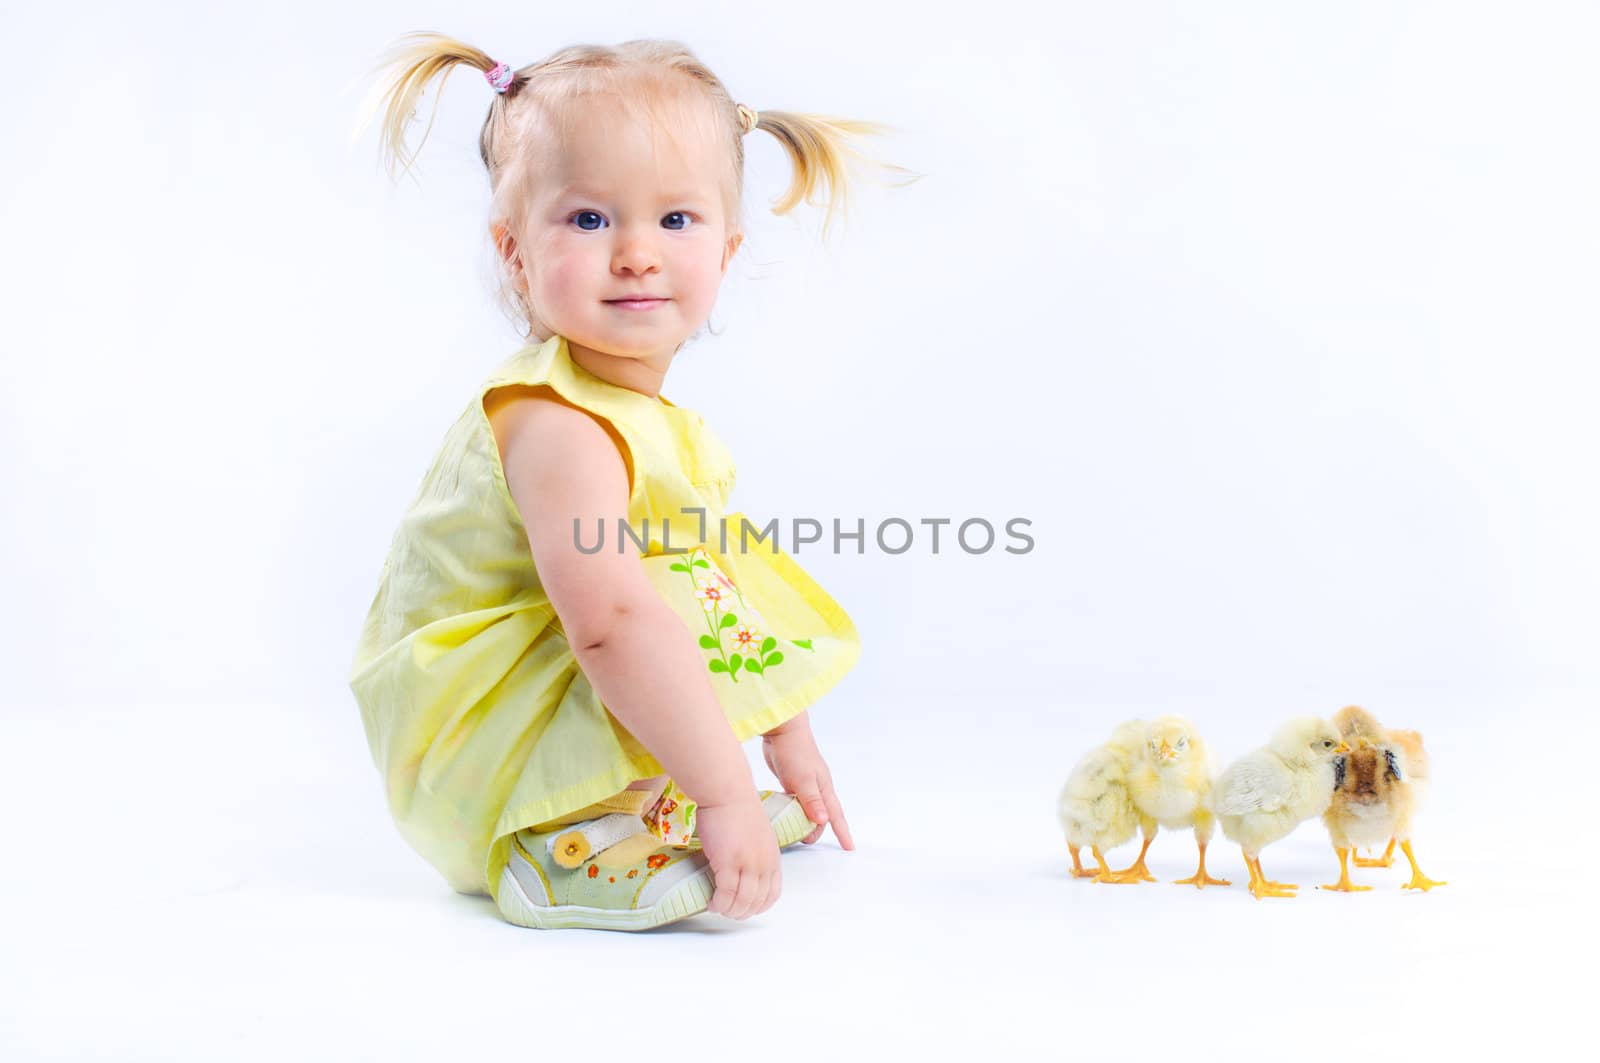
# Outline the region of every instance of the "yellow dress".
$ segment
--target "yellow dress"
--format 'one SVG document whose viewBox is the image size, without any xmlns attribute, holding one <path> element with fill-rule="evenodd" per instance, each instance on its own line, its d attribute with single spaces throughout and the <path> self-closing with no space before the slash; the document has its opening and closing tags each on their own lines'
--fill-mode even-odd
<svg viewBox="0 0 1600 1063">
<path fill-rule="evenodd" d="M 805 710 L 850 670 L 860 655 L 859 639 L 849 615 L 753 520 L 742 543 L 745 514 L 724 510 L 736 476 L 730 454 L 697 413 L 603 380 L 571 360 L 565 339 L 557 336 L 514 353 L 483 383 L 449 432 L 393 538 L 355 653 L 350 681 L 391 813 L 403 837 L 461 893 L 494 893 L 514 832 L 580 809 L 664 769 L 607 709 L 580 670 L 535 568 L 525 528 L 510 493 L 483 401 L 495 387 L 540 385 L 604 420 L 619 438 L 630 481 L 627 528 L 641 541 L 641 562 L 651 582 L 695 634 L 721 707 L 740 741 L 766 731 Z M 621 528 L 605 527 L 604 549 L 615 550 Z M 592 524 L 581 531 L 580 544 L 592 547 L 600 531 Z"/>
</svg>

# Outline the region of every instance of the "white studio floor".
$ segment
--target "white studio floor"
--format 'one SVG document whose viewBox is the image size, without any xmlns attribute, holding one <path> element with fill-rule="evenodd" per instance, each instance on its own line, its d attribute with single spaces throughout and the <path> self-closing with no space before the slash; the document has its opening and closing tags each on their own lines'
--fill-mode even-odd
<svg viewBox="0 0 1600 1063">
<path fill-rule="evenodd" d="M 319 716 L 267 707 L 79 712 L 10 708 L 0 785 L 10 852 L 0 890 L 0 1059 L 23 1060 L 441 1059 L 485 1051 L 529 1055 L 661 1052 L 690 1034 L 712 1058 L 971 1058 L 1025 1050 L 1054 1058 L 1122 1047 L 1140 1058 L 1352 1058 L 1352 1052 L 1542 1050 L 1584 1032 L 1594 938 L 1585 809 L 1559 749 L 1528 757 L 1488 715 L 1433 742 L 1437 781 L 1415 845 L 1425 871 L 1450 883 L 1425 896 L 1400 890 L 1405 865 L 1357 873 L 1379 889 L 1355 896 L 1318 891 L 1337 871 L 1319 822 L 1309 823 L 1262 857 L 1269 876 L 1302 884 L 1298 899 L 1253 901 L 1238 852 L 1219 838 L 1208 865 L 1235 884 L 1199 892 L 1169 882 L 1193 870 L 1191 840 L 1162 834 L 1149 860 L 1161 883 L 1117 888 L 1068 879 L 1052 807 L 1082 725 L 1063 726 L 1005 765 L 975 765 L 972 787 L 959 793 L 952 774 L 929 769 L 874 776 L 866 726 L 832 759 L 860 849 L 844 853 L 832 839 L 785 854 L 785 896 L 769 913 L 739 925 L 708 914 L 647 934 L 527 931 L 501 922 L 487 899 L 456 895 L 404 845 L 387 821 L 352 706 Z M 904 761 L 931 765 L 961 745 L 935 725 L 915 740 L 893 736 Z M 1577 747 L 1573 772 L 1587 772 L 1588 749 Z"/>
</svg>

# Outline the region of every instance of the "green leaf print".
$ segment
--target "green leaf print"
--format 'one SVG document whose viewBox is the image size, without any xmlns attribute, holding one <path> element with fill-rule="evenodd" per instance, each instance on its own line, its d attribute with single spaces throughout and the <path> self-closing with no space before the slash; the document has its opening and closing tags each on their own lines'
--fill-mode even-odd
<svg viewBox="0 0 1600 1063">
<path fill-rule="evenodd" d="M 732 602 L 726 595 L 729 590 L 743 604 L 744 600 L 736 585 L 719 573 L 697 578 L 694 568 L 714 568 L 707 558 L 691 554 L 687 565 L 674 562 L 670 570 L 684 572 L 688 577 L 695 599 L 701 604 L 709 632 L 699 636 L 698 643 L 701 648 L 716 654 L 707 663 L 711 673 L 728 675 L 731 681 L 737 682 L 740 670 L 761 675 L 768 669 L 784 662 L 782 653 L 774 651 L 779 641 L 773 636 L 761 636 L 759 630 L 750 625 L 735 633 L 734 644 L 748 649 L 760 638 L 758 651 L 750 653 L 729 652 L 723 641 L 723 632 L 740 625 L 738 614 L 723 611 L 723 606 Z M 810 651 L 811 645 L 807 642 L 795 642 Z"/>
<path fill-rule="evenodd" d="M 807 639 L 808 640 L 791 640 L 792 644 L 803 648 L 814 653 L 811 640 Z"/>
</svg>

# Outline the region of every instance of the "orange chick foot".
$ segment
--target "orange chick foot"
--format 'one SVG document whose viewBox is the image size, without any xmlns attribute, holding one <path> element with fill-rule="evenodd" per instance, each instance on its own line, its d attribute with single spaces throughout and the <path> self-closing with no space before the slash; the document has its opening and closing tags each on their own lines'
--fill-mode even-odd
<svg viewBox="0 0 1600 1063">
<path fill-rule="evenodd" d="M 1205 864 L 1206 844 L 1202 842 L 1198 844 L 1199 861 L 1197 870 L 1195 874 L 1185 879 L 1175 880 L 1174 884 L 1183 885 L 1193 885 L 1202 890 L 1206 885 L 1231 885 L 1230 880 L 1216 879 L 1207 874 Z M 1252 879 L 1255 877 L 1252 871 Z"/>
<path fill-rule="evenodd" d="M 1340 862 L 1340 880 L 1336 883 L 1319 887 L 1325 890 L 1345 892 L 1371 891 L 1371 886 L 1353 884 L 1349 878 L 1348 861 L 1351 855 L 1351 848 L 1335 848 Z"/>
<path fill-rule="evenodd" d="M 1396 843 L 1394 838 L 1390 838 L 1382 857 L 1378 858 L 1364 858 L 1352 852 L 1352 859 L 1357 867 L 1379 867 L 1386 868 L 1392 865 L 1394 848 Z"/>
<path fill-rule="evenodd" d="M 1266 897 L 1295 897 L 1298 895 L 1291 889 L 1276 888 L 1273 883 L 1258 879 L 1251 884 L 1249 888 L 1252 895 L 1259 899 Z"/>
<path fill-rule="evenodd" d="M 1412 879 L 1402 885 L 1402 889 L 1419 889 L 1425 892 L 1434 887 L 1449 884 L 1444 881 L 1436 881 L 1429 879 L 1418 871 L 1414 873 Z"/>
<path fill-rule="evenodd" d="M 1175 880 L 1173 884 L 1184 885 L 1193 885 L 1199 888 L 1203 888 L 1207 885 L 1231 885 L 1231 880 L 1212 878 L 1201 869 L 1196 874 L 1184 879 Z"/>
<path fill-rule="evenodd" d="M 1143 841 L 1139 855 L 1134 863 L 1121 871 L 1111 873 L 1113 877 L 1107 880 L 1120 883 L 1128 883 L 1140 881 L 1154 882 L 1159 880 L 1150 874 L 1145 864 L 1145 857 L 1151 844 L 1152 837 L 1146 836 Z"/>
<path fill-rule="evenodd" d="M 1408 840 L 1400 844 L 1412 869 L 1412 877 L 1409 882 L 1402 884 L 1402 889 L 1419 889 L 1425 892 L 1436 886 L 1441 886 L 1448 883 L 1429 879 L 1421 872 L 1414 855 L 1410 841 Z"/>
</svg>

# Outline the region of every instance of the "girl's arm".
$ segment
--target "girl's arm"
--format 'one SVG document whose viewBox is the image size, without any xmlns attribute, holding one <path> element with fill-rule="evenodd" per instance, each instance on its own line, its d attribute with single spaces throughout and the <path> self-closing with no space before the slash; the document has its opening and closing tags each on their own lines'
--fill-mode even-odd
<svg viewBox="0 0 1600 1063">
<path fill-rule="evenodd" d="M 527 529 L 535 565 L 579 665 L 605 705 L 697 803 L 703 843 L 718 884 L 710 909 L 738 918 L 764 910 L 778 897 L 778 856 L 776 844 L 757 797 L 749 765 L 718 702 L 690 630 L 648 581 L 632 540 L 622 536 L 623 550 L 616 549 L 618 522 L 627 520 L 629 481 L 619 445 L 606 426 L 586 412 L 535 392 L 521 391 L 496 404 L 491 415 L 511 494 Z M 606 529 L 605 548 L 587 555 L 577 550 L 574 517 L 592 544 L 598 519 Z"/>
</svg>

